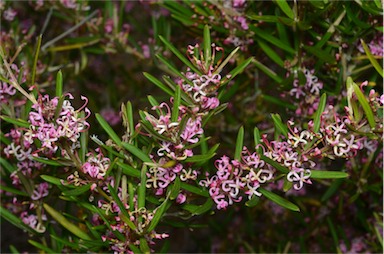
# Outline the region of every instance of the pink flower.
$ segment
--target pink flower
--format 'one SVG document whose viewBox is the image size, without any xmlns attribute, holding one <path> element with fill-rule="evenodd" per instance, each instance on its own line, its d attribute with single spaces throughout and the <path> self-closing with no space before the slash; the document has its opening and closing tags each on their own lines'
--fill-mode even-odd
<svg viewBox="0 0 384 254">
<path fill-rule="evenodd" d="M 49 187 L 48 183 L 44 182 L 44 183 L 39 184 L 35 190 L 34 190 L 32 195 L 31 198 L 33 200 L 38 200 L 43 198 L 44 197 L 48 196 L 49 193 L 48 188 Z"/>
</svg>

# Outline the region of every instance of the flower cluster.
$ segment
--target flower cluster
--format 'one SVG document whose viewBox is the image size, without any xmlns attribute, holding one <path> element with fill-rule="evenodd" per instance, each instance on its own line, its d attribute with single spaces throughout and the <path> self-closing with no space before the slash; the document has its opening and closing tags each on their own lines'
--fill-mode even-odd
<svg viewBox="0 0 384 254">
<path fill-rule="evenodd" d="M 260 159 L 259 155 L 255 152 L 251 154 L 245 146 L 242 152 L 242 161 L 232 160 L 226 156 L 221 157 L 221 159 L 216 160 L 215 165 L 217 171 L 215 175 L 209 178 L 208 174 L 206 180 L 201 180 L 200 185 L 208 188 L 210 195 L 217 205 L 217 209 L 226 209 L 227 207 L 235 202 L 241 202 L 243 193 L 248 195 L 248 199 L 251 199 L 255 196 L 259 196 L 263 195 L 258 190 L 261 184 L 265 184 L 273 178 L 274 173 L 274 169 Z"/>
<path fill-rule="evenodd" d="M 50 99 L 48 95 L 39 96 L 38 103 L 31 107 L 35 110 L 29 113 L 29 121 L 31 124 L 30 128 L 26 131 L 25 136 L 26 141 L 32 144 L 35 139 L 41 141 L 41 147 L 38 152 L 42 152 L 46 155 L 52 155 L 58 150 L 58 143 L 62 139 L 68 140 L 72 149 L 78 145 L 78 141 L 80 134 L 88 129 L 89 125 L 86 121 L 90 114 L 90 112 L 86 106 L 87 102 L 87 98 L 82 96 L 81 98 L 86 101 L 84 105 L 80 109 L 76 110 L 74 109 L 69 100 L 63 100 L 61 105 L 59 105 L 59 98 L 57 97 Z M 86 115 L 82 117 L 79 113 L 84 109 Z M 68 94 L 69 98 L 73 99 L 72 95 Z"/>
<path fill-rule="evenodd" d="M 148 179 L 147 184 L 148 188 L 153 187 L 156 191 L 156 195 L 163 195 L 167 187 L 179 176 L 182 181 L 196 180 L 198 172 L 180 163 L 189 157 L 193 156 L 193 150 L 187 147 L 198 142 L 203 132 L 201 125 L 201 117 L 199 116 L 194 117 L 187 114 L 186 108 L 180 105 L 180 111 L 177 122 L 171 122 L 172 113 L 167 103 L 161 103 L 160 105 L 152 108 L 153 110 L 157 110 L 161 113 L 158 118 L 146 112 L 146 118 L 158 134 L 162 135 L 166 139 L 159 142 L 159 147 L 155 155 L 151 155 L 153 160 L 157 161 L 149 170 L 147 174 Z M 180 123 L 183 119 L 187 119 L 182 130 L 180 124 Z M 179 201 L 185 201 L 185 196 L 181 194 Z"/>
<path fill-rule="evenodd" d="M 298 77 L 295 77 L 293 84 L 293 88 L 289 92 L 290 98 L 295 98 L 295 104 L 297 104 L 296 115 L 299 116 L 311 116 L 316 110 L 318 106 L 321 89 L 323 88 L 323 82 L 320 81 L 317 76 L 314 75 L 314 70 L 310 70 L 305 68 L 304 67 L 303 72 L 306 80 L 304 85 L 301 85 Z M 297 75 L 297 72 L 293 74 Z"/>
<path fill-rule="evenodd" d="M 140 246 L 140 238 L 143 236 L 150 245 L 155 245 L 154 239 L 165 239 L 169 235 L 164 233 L 162 234 L 157 233 L 153 230 L 147 233 L 147 229 L 153 218 L 156 210 L 152 212 L 143 207 L 139 208 L 138 206 L 136 197 L 129 197 L 133 199 L 133 207 L 130 207 L 127 203 L 128 198 L 127 193 L 123 193 L 122 188 L 118 188 L 118 197 L 121 199 L 128 214 L 129 218 L 122 212 L 116 202 L 112 200 L 108 202 L 104 200 L 98 200 L 98 207 L 103 210 L 108 218 L 111 230 L 108 230 L 101 238 L 103 242 L 108 242 L 113 253 L 133 253 L 129 245 Z M 92 220 L 93 224 L 98 225 L 104 223 L 99 215 L 95 214 Z M 110 178 L 106 180 L 106 184 L 108 183 L 112 186 L 114 186 L 114 180 Z M 111 193 L 105 185 L 103 189 L 107 195 Z M 133 224 L 136 229 L 131 229 Z"/>
</svg>

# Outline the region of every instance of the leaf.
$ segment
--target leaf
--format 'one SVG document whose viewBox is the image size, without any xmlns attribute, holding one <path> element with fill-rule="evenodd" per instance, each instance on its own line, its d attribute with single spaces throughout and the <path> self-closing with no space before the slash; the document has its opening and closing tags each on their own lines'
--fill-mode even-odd
<svg viewBox="0 0 384 254">
<path fill-rule="evenodd" d="M 141 172 L 140 179 L 141 177 L 140 184 L 138 187 L 138 207 L 139 209 L 143 207 L 145 207 L 146 188 L 147 177 L 146 172 L 147 174 L 147 165 L 144 164 L 142 167 Z"/>
<path fill-rule="evenodd" d="M 349 174 L 345 172 L 335 171 L 329 171 L 315 170 L 311 170 L 311 175 L 310 177 L 314 179 L 333 179 L 346 178 L 350 175 Z"/>
<path fill-rule="evenodd" d="M 371 108 L 366 98 L 358 86 L 354 83 L 353 84 L 353 89 L 357 97 L 357 98 L 361 105 L 364 111 L 367 118 L 369 124 L 372 129 L 374 129 L 376 124 L 375 123 L 374 116 Z"/>
<path fill-rule="evenodd" d="M 81 194 L 90 190 L 91 184 L 85 184 L 87 185 L 83 185 L 71 190 L 63 191 L 62 194 L 66 196 L 76 196 L 81 195 Z"/>
<path fill-rule="evenodd" d="M 180 60 L 194 72 L 200 75 L 202 75 L 202 73 L 182 54 L 181 54 L 179 50 L 174 47 L 170 42 L 163 37 L 161 36 L 159 36 L 160 39 L 179 59 Z"/>
<path fill-rule="evenodd" d="M 291 9 L 287 2 L 288 1 L 282 0 L 276 0 L 275 2 L 280 8 L 289 18 L 293 20 L 295 17 L 293 10 Z"/>
<path fill-rule="evenodd" d="M 292 110 L 296 110 L 296 106 L 295 106 L 292 104 L 284 101 L 280 99 L 273 96 L 268 95 L 266 94 L 262 94 L 261 96 L 263 100 L 270 102 L 275 104 L 286 108 Z"/>
<path fill-rule="evenodd" d="M 69 221 L 60 213 L 50 206 L 48 204 L 44 203 L 43 206 L 46 211 L 59 223 L 65 228 L 72 233 L 78 237 L 84 240 L 91 240 L 91 239 L 88 234 L 83 231 L 78 227 Z"/>
<path fill-rule="evenodd" d="M 55 253 L 57 252 L 53 250 L 42 244 L 32 240 L 28 240 L 29 243 L 34 246 L 41 250 L 46 252 L 49 253 Z"/>
<path fill-rule="evenodd" d="M 51 183 L 55 185 L 61 186 L 62 184 L 62 179 L 55 177 L 47 175 L 40 175 L 41 178 L 45 181 L 49 183 Z"/>
<path fill-rule="evenodd" d="M 184 161 L 187 162 L 198 162 L 202 163 L 209 160 L 210 159 L 216 154 L 216 150 L 217 150 L 220 144 L 216 144 L 205 154 L 199 155 L 195 155 L 191 157 L 189 157 Z"/>
<path fill-rule="evenodd" d="M 2 115 L 4 116 L 0 116 L 0 118 L 4 120 L 5 121 L 20 127 L 29 128 L 31 124 L 26 121 L 21 119 L 16 119 L 6 116 Z"/>
<path fill-rule="evenodd" d="M 305 50 L 318 58 L 323 61 L 328 63 L 332 64 L 336 63 L 336 59 L 332 55 L 327 52 L 323 50 L 318 47 L 312 46 L 305 46 L 305 45 L 303 46 Z"/>
<path fill-rule="evenodd" d="M 288 173 L 289 171 L 289 169 L 283 166 L 277 162 L 268 157 L 264 156 L 266 155 L 261 154 L 260 157 L 261 159 L 278 170 L 283 173 Z"/>
<path fill-rule="evenodd" d="M 249 207 L 253 207 L 257 205 L 258 205 L 259 201 L 260 201 L 260 197 L 259 197 L 255 195 L 251 198 L 251 199 L 246 202 L 245 205 Z"/>
<path fill-rule="evenodd" d="M 54 160 L 50 160 L 52 159 L 38 157 L 32 156 L 32 158 L 33 160 L 47 165 L 56 166 L 62 166 L 64 165 L 59 162 L 60 161 Z"/>
<path fill-rule="evenodd" d="M 112 140 L 119 146 L 123 145 L 122 144 L 122 142 L 118 135 L 115 132 L 111 127 L 99 113 L 95 113 L 97 114 L 95 115 L 97 120 L 102 127 L 107 133 Z"/>
<path fill-rule="evenodd" d="M 61 70 L 59 70 L 56 77 L 56 95 L 57 97 L 61 97 L 63 92 L 63 79 Z"/>
<path fill-rule="evenodd" d="M 172 200 L 176 199 L 179 193 L 181 186 L 181 182 L 180 177 L 177 177 L 174 182 L 170 191 L 169 197 L 171 201 Z"/>
<path fill-rule="evenodd" d="M 192 193 L 205 197 L 210 197 L 209 192 L 205 190 L 195 186 L 182 182 L 181 183 L 181 189 L 183 189 Z"/>
<path fill-rule="evenodd" d="M 244 133 L 244 128 L 243 126 L 239 129 L 237 137 L 236 142 L 235 150 L 234 159 L 238 161 L 241 161 L 241 154 L 243 149 Z"/>
<path fill-rule="evenodd" d="M 29 231 L 27 232 L 36 234 L 37 232 L 25 224 L 24 223 L 20 218 L 16 216 L 8 210 L 2 206 L 0 206 L 0 216 L 15 226 L 25 231 Z"/>
<path fill-rule="evenodd" d="M 326 93 L 325 93 L 321 96 L 316 113 L 314 115 L 314 124 L 313 131 L 316 133 L 318 133 L 320 128 L 321 120 L 321 116 L 324 110 L 326 105 L 326 101 L 327 97 L 326 98 Z"/>
<path fill-rule="evenodd" d="M 0 185 L 0 190 L 4 190 L 2 191 L 12 193 L 17 195 L 29 197 L 30 196 L 29 194 L 14 188 L 2 185 Z"/>
<path fill-rule="evenodd" d="M 137 169 L 127 164 L 122 163 L 124 162 L 117 161 L 116 164 L 120 167 L 121 167 L 124 174 L 135 177 L 139 178 L 140 176 L 140 170 Z"/>
<path fill-rule="evenodd" d="M 136 230 L 136 227 L 130 219 L 130 216 L 127 211 L 125 207 L 125 203 L 124 205 L 115 191 L 115 190 L 109 183 L 108 185 L 108 189 L 112 197 L 114 202 L 118 205 L 120 212 L 120 216 L 123 221 L 133 230 Z"/>
<path fill-rule="evenodd" d="M 268 76 L 278 83 L 280 83 L 284 80 L 282 78 L 278 76 L 275 72 L 260 62 L 254 59 L 253 60 L 253 64 L 262 71 Z"/>
<path fill-rule="evenodd" d="M 212 199 L 208 199 L 203 205 L 199 205 L 196 210 L 195 209 L 192 213 L 192 215 L 200 215 L 211 210 L 213 205 L 214 205 L 214 203 Z"/>
<path fill-rule="evenodd" d="M 327 190 L 323 195 L 321 198 L 321 201 L 324 202 L 326 201 L 337 192 L 339 188 L 344 181 L 343 179 L 338 179 L 334 181 L 333 181 L 329 188 Z"/>
<path fill-rule="evenodd" d="M 265 43 L 261 40 L 258 40 L 257 43 L 258 43 L 260 47 L 269 58 L 276 63 L 281 67 L 284 67 L 284 62 L 276 52 L 276 51 L 272 49 Z"/>
<path fill-rule="evenodd" d="M 282 123 L 282 121 L 280 115 L 276 114 L 271 114 L 271 116 L 275 126 L 275 130 L 279 130 L 285 137 L 288 137 L 288 129 L 286 125 Z"/>
<path fill-rule="evenodd" d="M 6 160 L 4 158 L 0 157 L 0 163 L 11 175 L 15 170 L 16 172 L 16 168 Z"/>
<path fill-rule="evenodd" d="M 243 72 L 246 67 L 253 61 L 253 58 L 251 57 L 241 63 L 237 65 L 237 67 L 230 72 L 227 76 L 229 76 L 229 78 L 225 77 L 226 78 L 222 81 L 221 85 L 225 85 L 223 84 L 227 83 L 236 77 L 239 73 Z"/>
<path fill-rule="evenodd" d="M 154 84 L 159 87 L 162 91 L 166 92 L 168 95 L 173 96 L 174 93 L 173 92 L 170 88 L 163 84 L 163 83 L 153 76 L 151 74 L 144 72 L 143 75 Z"/>
<path fill-rule="evenodd" d="M 170 206 L 170 204 L 168 198 L 169 197 L 167 197 L 160 206 L 156 208 L 155 213 L 148 227 L 147 231 L 148 233 L 155 229 L 158 224 L 163 216 L 163 215 Z"/>
<path fill-rule="evenodd" d="M 31 75 L 31 86 L 34 86 L 35 84 L 36 71 L 37 67 L 38 58 L 40 50 L 42 38 L 42 34 L 40 34 L 37 39 L 36 49 L 35 50 L 34 54 L 34 58 Z"/>
<path fill-rule="evenodd" d="M 148 245 L 147 241 L 145 237 L 141 237 L 140 240 L 140 248 L 141 252 L 145 254 L 149 254 L 150 253 L 150 249 Z"/>
<path fill-rule="evenodd" d="M 300 210 L 298 206 L 285 199 L 278 195 L 265 189 L 261 188 L 259 188 L 258 191 L 264 195 L 267 198 L 279 205 L 290 210 L 294 211 L 299 212 Z"/>
<path fill-rule="evenodd" d="M 254 26 L 250 26 L 250 29 L 255 32 L 255 36 L 259 37 L 282 49 L 287 52 L 291 54 L 295 54 L 296 52 L 295 50 L 288 45 L 287 45 L 279 39 L 271 35 L 270 32 L 263 31 L 263 30 L 258 28 Z"/>
<path fill-rule="evenodd" d="M 204 56 L 205 68 L 207 71 L 210 65 L 211 61 L 215 60 L 210 58 L 212 57 L 211 47 L 211 42 L 209 26 L 207 25 L 204 26 L 203 37 L 203 44 Z"/>
<path fill-rule="evenodd" d="M 181 97 L 181 88 L 180 86 L 176 86 L 175 94 L 174 96 L 172 112 L 171 117 L 171 121 L 173 122 L 177 122 L 178 120 L 179 113 L 179 109 Z"/>
<path fill-rule="evenodd" d="M 131 153 L 141 160 L 141 161 L 151 163 L 153 162 L 148 155 L 141 150 L 135 146 L 124 142 L 122 142 L 122 146 Z"/>
</svg>

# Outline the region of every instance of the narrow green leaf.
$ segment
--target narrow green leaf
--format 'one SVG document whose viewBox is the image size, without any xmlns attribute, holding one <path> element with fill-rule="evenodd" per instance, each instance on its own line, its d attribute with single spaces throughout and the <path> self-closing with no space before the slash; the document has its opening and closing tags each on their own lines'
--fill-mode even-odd
<svg viewBox="0 0 384 254">
<path fill-rule="evenodd" d="M 42 244 L 32 240 L 28 240 L 28 242 L 32 245 L 45 252 L 50 253 L 54 253 L 57 252 L 53 250 Z"/>
<path fill-rule="evenodd" d="M 256 27 L 257 26 L 250 26 L 250 29 L 255 32 L 255 36 L 259 37 L 282 49 L 287 52 L 291 54 L 295 54 L 296 52 L 294 49 L 284 43 L 279 39 L 271 35 L 270 32 L 268 32 Z"/>
<path fill-rule="evenodd" d="M 285 137 L 288 137 L 288 129 L 286 125 L 284 124 L 283 123 L 281 119 L 280 115 L 276 114 L 271 114 L 271 116 L 275 126 L 275 129 L 280 131 Z"/>
<path fill-rule="evenodd" d="M 109 183 L 108 185 L 108 189 L 113 199 L 113 200 L 118 206 L 120 210 L 120 216 L 123 221 L 133 230 L 136 230 L 136 227 L 130 219 L 129 219 L 130 217 L 126 209 L 125 204 L 123 204 L 120 198 L 115 191 L 115 190 Z"/>
<path fill-rule="evenodd" d="M 175 92 L 173 103 L 173 105 L 171 117 L 171 121 L 173 122 L 177 122 L 178 120 L 179 113 L 179 109 L 181 98 L 181 87 L 179 86 L 177 86 Z"/>
<path fill-rule="evenodd" d="M 145 254 L 149 254 L 150 253 L 150 249 L 147 242 L 146 238 L 142 237 L 140 239 L 140 248 L 141 252 Z"/>
<path fill-rule="evenodd" d="M 284 67 L 284 62 L 276 52 L 276 51 L 271 48 L 265 43 L 261 40 L 258 40 L 257 43 L 258 43 L 260 47 L 269 58 L 281 67 Z"/>
<path fill-rule="evenodd" d="M 169 73 L 173 75 L 174 76 L 184 78 L 182 79 L 188 82 L 188 81 L 190 82 L 175 66 L 167 59 L 161 55 L 160 54 L 156 54 L 156 56 L 160 61 L 166 65 L 169 71 Z"/>
<path fill-rule="evenodd" d="M 206 154 L 199 155 L 195 155 L 191 157 L 189 157 L 184 161 L 187 162 L 200 162 L 202 163 L 212 158 L 216 153 L 215 153 L 219 146 L 219 144 L 215 144 Z"/>
<path fill-rule="evenodd" d="M 278 83 L 280 83 L 284 80 L 276 74 L 276 73 L 266 66 L 260 62 L 254 59 L 253 60 L 254 65 L 262 71 L 268 76 Z"/>
<path fill-rule="evenodd" d="M 259 144 L 260 146 L 261 140 L 261 138 L 259 129 L 256 126 L 254 129 L 254 140 L 255 146 L 256 148 Z M 261 148 L 257 148 L 257 151 L 260 152 L 261 152 Z"/>
<path fill-rule="evenodd" d="M 253 61 L 253 58 L 251 57 L 241 63 L 237 65 L 237 67 L 231 71 L 230 72 L 227 76 L 229 76 L 229 78 L 226 77 L 222 82 L 222 86 L 223 85 L 227 83 L 231 80 L 235 78 L 239 73 L 243 72 L 246 67 Z"/>
<path fill-rule="evenodd" d="M 314 115 L 314 124 L 313 131 L 317 134 L 320 128 L 321 118 L 321 116 L 325 108 L 326 104 L 326 101 L 327 97 L 325 92 L 321 97 L 320 100 L 317 111 L 316 112 Z"/>
<path fill-rule="evenodd" d="M 238 47 L 236 48 L 228 55 L 224 61 L 220 63 L 220 64 L 216 69 L 213 74 L 217 74 L 221 73 L 222 70 L 229 61 L 232 60 L 232 59 L 240 48 L 241 47 Z"/>
<path fill-rule="evenodd" d="M 283 191 L 286 192 L 290 190 L 292 188 L 293 184 L 293 183 L 287 180 L 287 178 L 284 178 Z"/>
<path fill-rule="evenodd" d="M 158 87 L 163 91 L 168 94 L 168 95 L 173 96 L 174 93 L 173 92 L 170 88 L 163 84 L 163 83 L 153 76 L 151 74 L 144 72 L 143 75 L 150 81 Z"/>
<path fill-rule="evenodd" d="M 335 227 L 330 217 L 331 216 L 327 216 L 327 223 L 331 233 L 332 237 L 334 241 L 334 245 L 333 246 L 339 246 L 339 241 Z M 337 248 L 339 247 L 335 247 Z"/>
<path fill-rule="evenodd" d="M 6 160 L 4 158 L 0 157 L 0 163 L 8 172 L 8 173 L 12 174 L 15 170 L 16 172 L 16 170 L 15 166 L 10 163 Z"/>
<path fill-rule="evenodd" d="M 182 54 L 181 54 L 179 50 L 173 46 L 170 42 L 163 37 L 161 36 L 159 36 L 160 39 L 171 51 L 172 52 L 187 66 L 194 72 L 200 75 L 202 75 L 202 73 Z"/>
<path fill-rule="evenodd" d="M 30 125 L 31 124 L 26 121 L 21 119 L 16 119 L 6 116 L 2 115 L 4 116 L 0 116 L 2 120 L 3 119 L 5 121 L 20 127 L 29 128 Z"/>
<path fill-rule="evenodd" d="M 317 47 L 311 46 L 303 46 L 306 51 L 315 56 L 321 60 L 323 61 L 331 64 L 336 63 L 336 58 L 327 52 Z"/>
<path fill-rule="evenodd" d="M 56 77 L 56 95 L 57 97 L 61 97 L 63 92 L 63 79 L 61 70 L 59 70 Z"/>
<path fill-rule="evenodd" d="M 295 16 L 293 11 L 288 4 L 286 0 L 276 0 L 275 2 L 280 8 L 290 19 L 294 19 Z"/>
<path fill-rule="evenodd" d="M 357 98 L 361 105 L 364 111 L 367 118 L 369 124 L 372 129 L 375 128 L 375 122 L 373 113 L 371 108 L 366 98 L 358 86 L 354 83 L 353 84 L 353 89 L 357 97 Z"/>
<path fill-rule="evenodd" d="M 212 60 L 214 60 L 215 59 L 211 59 L 212 54 L 211 49 L 211 42 L 209 26 L 207 25 L 204 26 L 203 37 L 203 42 L 204 56 L 205 68 L 207 71 L 209 67 Z"/>
<path fill-rule="evenodd" d="M 141 160 L 141 161 L 151 163 L 153 162 L 148 155 L 141 150 L 135 146 L 124 142 L 122 142 L 122 146 L 131 153 Z"/>
<path fill-rule="evenodd" d="M 241 154 L 243 149 L 244 133 L 244 128 L 245 127 L 241 126 L 238 132 L 235 149 L 234 159 L 238 161 L 241 161 Z"/>
<path fill-rule="evenodd" d="M 120 167 L 121 167 L 124 174 L 135 177 L 139 178 L 140 176 L 140 170 L 137 169 L 127 164 L 122 163 L 124 162 L 117 161 L 116 164 Z"/>
<path fill-rule="evenodd" d="M 9 248 L 12 254 L 20 254 L 20 253 L 16 248 L 14 245 L 10 245 Z"/>
<path fill-rule="evenodd" d="M 34 54 L 34 59 L 32 68 L 31 85 L 31 86 L 35 85 L 36 70 L 37 66 L 38 59 L 41 45 L 42 37 L 42 35 L 40 34 L 37 39 L 37 43 Z"/>
<path fill-rule="evenodd" d="M 346 178 L 350 175 L 349 174 L 345 172 L 335 171 L 329 171 L 315 170 L 311 170 L 311 178 L 316 179 L 333 179 Z"/>
<path fill-rule="evenodd" d="M 209 192 L 200 188 L 183 182 L 181 182 L 181 189 L 183 189 L 192 193 L 205 197 L 210 197 L 209 193 L 207 193 Z"/>
<path fill-rule="evenodd" d="M 44 208 L 47 212 L 49 214 L 59 223 L 65 228 L 72 233 L 78 237 L 85 240 L 91 240 L 91 239 L 88 234 L 83 231 L 78 227 L 66 219 L 61 213 L 57 211 L 46 203 L 44 203 L 43 206 Z"/>
<path fill-rule="evenodd" d="M 289 171 L 289 169 L 283 166 L 277 162 L 268 157 L 264 156 L 266 155 L 261 154 L 260 157 L 261 159 L 278 170 L 283 173 L 288 173 Z"/>
<path fill-rule="evenodd" d="M 274 97 L 276 96 L 271 96 L 266 94 L 262 94 L 261 97 L 264 100 L 268 102 L 270 102 L 277 105 L 284 107 L 291 110 L 296 110 L 296 106 L 295 106 L 292 104 L 284 101 L 279 98 Z"/>
<path fill-rule="evenodd" d="M 40 177 L 45 181 L 52 184 L 60 186 L 62 185 L 62 179 L 55 177 L 47 175 L 41 175 Z"/>
<path fill-rule="evenodd" d="M 213 205 L 214 205 L 214 203 L 212 199 L 208 199 L 204 204 L 197 207 L 198 208 L 191 213 L 194 215 L 200 215 L 207 212 L 211 210 Z"/>
<path fill-rule="evenodd" d="M 24 223 L 20 218 L 16 216 L 8 210 L 2 206 L 0 206 L 0 216 L 15 226 L 30 233 L 32 233 L 36 234 L 36 231 L 31 228 L 25 224 Z"/>
<path fill-rule="evenodd" d="M 177 177 L 174 182 L 170 191 L 169 197 L 171 201 L 172 200 L 176 199 L 179 193 L 181 186 L 181 184 L 180 177 Z"/>
<path fill-rule="evenodd" d="M 251 199 L 246 202 L 245 205 L 249 207 L 253 207 L 257 205 L 258 205 L 259 201 L 260 201 L 260 197 L 259 197 L 255 195 L 251 198 Z"/>
<path fill-rule="evenodd" d="M 279 205 L 290 210 L 299 212 L 300 210 L 298 206 L 285 199 L 278 195 L 265 189 L 261 188 L 259 188 L 258 191 L 264 195 L 267 198 Z"/>
<path fill-rule="evenodd" d="M 83 194 L 83 193 L 88 191 L 90 190 L 91 184 L 85 184 L 87 185 L 83 185 L 71 190 L 63 191 L 62 194 L 66 196 L 77 196 Z"/>
<path fill-rule="evenodd" d="M 112 140 L 119 146 L 121 146 L 122 142 L 118 135 L 115 132 L 111 127 L 99 113 L 95 113 L 97 114 L 95 115 L 97 120 L 102 127 L 107 133 Z"/>
<path fill-rule="evenodd" d="M 147 232 L 150 232 L 155 229 L 158 224 L 163 216 L 163 215 L 170 206 L 170 204 L 168 198 L 169 197 L 167 197 L 160 206 L 156 208 L 155 213 L 152 220 L 151 221 L 148 227 Z"/>
<path fill-rule="evenodd" d="M 323 195 L 321 198 L 321 201 L 324 202 L 328 200 L 331 197 L 337 192 L 341 185 L 344 181 L 344 179 L 336 179 L 336 180 L 332 182 L 330 186 L 327 190 Z"/>
<path fill-rule="evenodd" d="M 60 161 L 54 160 L 50 160 L 52 159 L 38 157 L 32 156 L 32 159 L 35 161 L 45 164 L 53 166 L 62 166 L 64 165 L 59 162 Z"/>
<path fill-rule="evenodd" d="M 17 195 L 29 197 L 30 196 L 29 194 L 14 188 L 2 185 L 0 185 L 0 190 L 4 190 L 2 191 L 12 193 Z"/>
<path fill-rule="evenodd" d="M 141 172 L 140 179 L 141 177 L 140 184 L 138 187 L 138 207 L 139 209 L 143 207 L 145 207 L 146 191 L 146 187 L 147 177 L 146 172 L 147 174 L 147 165 L 144 164 L 142 167 Z"/>
</svg>

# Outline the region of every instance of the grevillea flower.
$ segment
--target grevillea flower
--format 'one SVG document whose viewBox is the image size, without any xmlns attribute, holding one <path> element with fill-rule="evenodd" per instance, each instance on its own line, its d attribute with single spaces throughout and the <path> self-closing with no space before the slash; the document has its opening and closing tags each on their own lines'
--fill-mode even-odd
<svg viewBox="0 0 384 254">
<path fill-rule="evenodd" d="M 38 151 L 42 151 L 46 154 L 52 154 L 56 152 L 58 148 L 57 143 L 60 138 L 64 138 L 74 143 L 77 143 L 81 133 L 88 129 L 89 125 L 86 121 L 90 114 L 90 111 L 86 108 L 87 98 L 82 96 L 81 98 L 86 102 L 80 109 L 76 110 L 73 108 L 69 100 L 64 100 L 61 106 L 61 109 L 57 109 L 59 100 L 57 96 L 50 100 L 49 95 L 39 96 L 38 103 L 31 107 L 35 110 L 30 112 L 29 117 L 30 127 L 25 134 L 29 142 L 33 143 L 34 138 L 40 140 L 42 144 L 42 148 Z M 79 115 L 83 108 L 86 114 L 83 118 Z M 66 95 L 71 99 L 74 99 L 70 93 Z"/>
<path fill-rule="evenodd" d="M 103 179 L 109 167 L 110 163 L 110 162 L 109 158 L 103 157 L 105 156 L 101 153 L 100 149 L 96 149 L 97 155 L 90 153 L 87 154 L 88 158 L 87 157 L 87 162 L 83 164 L 82 168 L 84 173 L 85 173 L 91 176 L 92 178 Z"/>
</svg>

